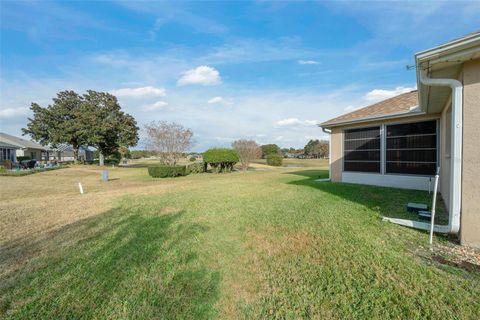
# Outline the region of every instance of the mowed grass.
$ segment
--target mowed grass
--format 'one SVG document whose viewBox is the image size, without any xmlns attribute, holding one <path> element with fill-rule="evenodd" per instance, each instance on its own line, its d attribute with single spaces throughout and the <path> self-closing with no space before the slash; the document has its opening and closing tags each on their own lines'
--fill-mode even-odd
<svg viewBox="0 0 480 320">
<path fill-rule="evenodd" d="M 228 174 L 204 174 L 172 179 L 155 180 L 148 177 L 145 168 L 109 168 L 112 181 L 100 183 L 100 168 L 75 166 L 71 168 L 22 177 L 0 177 L 1 187 L 0 316 L 7 319 L 191 319 L 406 318 L 410 319 L 441 318 L 476 319 L 480 317 L 480 273 L 437 264 L 425 247 L 428 237 L 426 233 L 382 222 L 381 215 L 405 214 L 403 207 L 407 201 L 429 201 L 428 193 L 422 192 L 343 184 L 315 182 L 317 178 L 327 176 L 326 167 L 292 168 L 277 168 Z M 81 180 L 87 193 L 80 196 L 76 185 Z M 446 242 L 444 237 L 436 237 L 435 241 Z"/>
</svg>

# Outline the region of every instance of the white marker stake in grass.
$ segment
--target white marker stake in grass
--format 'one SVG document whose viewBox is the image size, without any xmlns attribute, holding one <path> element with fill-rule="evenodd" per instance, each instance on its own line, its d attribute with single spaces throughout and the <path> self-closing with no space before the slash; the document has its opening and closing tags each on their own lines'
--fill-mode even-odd
<svg viewBox="0 0 480 320">
<path fill-rule="evenodd" d="M 84 194 L 83 188 L 81 183 L 80 182 L 78 183 L 80 194 Z"/>
</svg>

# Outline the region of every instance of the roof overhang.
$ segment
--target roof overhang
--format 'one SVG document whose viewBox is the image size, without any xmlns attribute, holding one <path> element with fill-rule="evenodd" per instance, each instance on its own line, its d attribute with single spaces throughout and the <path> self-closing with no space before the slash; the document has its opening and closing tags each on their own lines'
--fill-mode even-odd
<svg viewBox="0 0 480 320">
<path fill-rule="evenodd" d="M 333 123 L 332 125 L 327 123 L 318 125 L 319 127 L 327 129 L 335 127 L 339 127 L 356 124 L 361 123 L 365 123 L 375 121 L 386 120 L 406 117 L 417 116 L 426 114 L 425 112 L 414 109 L 415 110 L 404 112 L 394 113 L 386 115 L 379 115 L 368 117 L 361 118 L 353 120 Z"/>
<path fill-rule="evenodd" d="M 17 146 L 6 142 L 0 141 L 0 148 L 16 149 L 20 149 L 21 148 Z"/>
<path fill-rule="evenodd" d="M 419 52 L 415 55 L 417 75 L 417 84 L 420 109 L 427 114 L 441 112 L 449 99 L 451 92 L 450 88 L 446 87 L 433 87 L 422 84 L 420 80 L 420 70 L 426 70 L 428 77 L 435 78 L 458 79 L 462 69 L 463 63 L 470 60 L 480 59 L 480 31 L 449 42 L 434 48 Z"/>
</svg>

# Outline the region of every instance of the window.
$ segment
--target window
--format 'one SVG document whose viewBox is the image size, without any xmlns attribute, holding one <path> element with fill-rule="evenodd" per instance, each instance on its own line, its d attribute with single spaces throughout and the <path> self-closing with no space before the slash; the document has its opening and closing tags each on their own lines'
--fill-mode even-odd
<svg viewBox="0 0 480 320">
<path fill-rule="evenodd" d="M 344 131 L 344 171 L 371 172 L 380 173 L 380 127 L 370 127 L 368 128 L 352 129 Z"/>
<path fill-rule="evenodd" d="M 437 166 L 437 122 L 434 120 L 421 122 L 392 125 L 386 125 L 386 173 L 418 174 L 421 175 L 435 175 Z"/>
</svg>

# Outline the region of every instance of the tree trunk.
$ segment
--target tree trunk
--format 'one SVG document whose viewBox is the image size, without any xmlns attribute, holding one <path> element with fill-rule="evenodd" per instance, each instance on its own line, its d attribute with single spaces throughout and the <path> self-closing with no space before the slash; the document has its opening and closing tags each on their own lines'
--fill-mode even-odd
<svg viewBox="0 0 480 320">
<path fill-rule="evenodd" d="M 99 152 L 99 166 L 104 166 L 104 156 L 102 152 Z"/>
<path fill-rule="evenodd" d="M 78 163 L 79 147 L 75 146 L 73 146 L 73 150 L 74 162 L 76 164 Z"/>
</svg>

